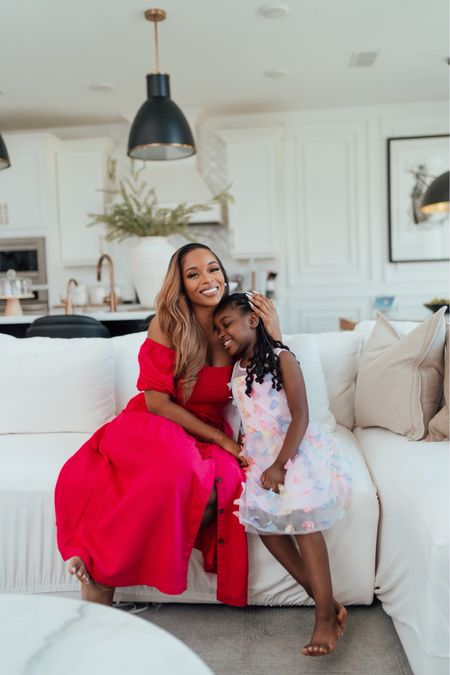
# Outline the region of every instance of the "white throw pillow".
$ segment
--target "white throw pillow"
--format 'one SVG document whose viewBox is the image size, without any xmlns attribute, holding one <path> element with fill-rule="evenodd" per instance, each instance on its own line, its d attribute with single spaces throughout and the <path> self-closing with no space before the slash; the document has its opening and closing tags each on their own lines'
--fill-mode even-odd
<svg viewBox="0 0 450 675">
<path fill-rule="evenodd" d="M 114 383 L 115 389 L 116 411 L 118 413 L 124 408 L 130 399 L 138 393 L 136 386 L 139 372 L 138 355 L 141 346 L 147 337 L 147 331 L 113 337 L 111 341 L 113 349 L 114 369 Z"/>
<path fill-rule="evenodd" d="M 77 338 L 71 339 L 36 337 L 21 339 L 0 335 L 0 380 L 1 384 L 0 407 L 0 433 L 92 432 L 115 415 L 113 371 L 112 348 L 109 340 L 97 338 Z"/>
<path fill-rule="evenodd" d="M 310 420 L 320 422 L 326 430 L 331 432 L 335 430 L 336 426 L 336 421 L 330 409 L 326 382 L 322 366 L 318 345 L 316 338 L 313 334 L 297 334 L 283 336 L 283 341 L 291 350 L 295 355 L 300 364 L 303 374 L 306 387 Z"/>
<path fill-rule="evenodd" d="M 330 408 L 338 423 L 350 429 L 354 428 L 355 415 L 354 411 L 356 378 L 361 355 L 362 343 L 362 337 L 353 331 L 342 331 L 316 334 L 318 346 L 328 392 Z"/>
<path fill-rule="evenodd" d="M 376 320 L 366 320 L 358 323 L 353 331 L 361 336 L 363 343 L 362 347 L 364 348 L 376 324 Z M 408 321 L 390 321 L 388 317 L 384 317 L 388 319 L 392 327 L 401 335 L 406 335 L 416 328 L 422 322 L 418 321 L 416 322 Z"/>
<path fill-rule="evenodd" d="M 420 440 L 426 434 L 429 421 L 437 411 L 443 387 L 445 328 L 443 309 L 434 314 L 403 337 L 381 313 L 363 351 L 357 376 L 355 402 L 355 422 L 357 426 L 364 427 L 379 426 L 408 437 L 412 440 Z"/>
</svg>

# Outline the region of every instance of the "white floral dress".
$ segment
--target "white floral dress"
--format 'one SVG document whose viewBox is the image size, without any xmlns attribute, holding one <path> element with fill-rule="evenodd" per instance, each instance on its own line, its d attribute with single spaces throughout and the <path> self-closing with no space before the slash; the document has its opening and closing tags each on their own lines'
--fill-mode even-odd
<svg viewBox="0 0 450 675">
<path fill-rule="evenodd" d="M 262 473 L 274 462 L 282 446 L 291 417 L 284 389 L 277 391 L 272 387 L 272 374 L 266 374 L 262 383 L 253 382 L 251 397 L 245 395 L 245 384 L 246 370 L 237 362 L 234 367 L 230 386 L 235 404 L 240 414 L 243 433 L 244 454 L 250 458 L 251 465 L 247 470 L 242 495 L 235 503 L 239 505 L 238 517 L 248 532 L 263 534 L 303 534 L 328 529 L 344 516 L 349 503 L 351 479 L 351 464 L 339 451 L 331 435 L 318 422 L 310 422 L 295 456 L 287 462 L 284 486 L 280 486 L 279 493 L 262 488 L 260 478 Z"/>
</svg>

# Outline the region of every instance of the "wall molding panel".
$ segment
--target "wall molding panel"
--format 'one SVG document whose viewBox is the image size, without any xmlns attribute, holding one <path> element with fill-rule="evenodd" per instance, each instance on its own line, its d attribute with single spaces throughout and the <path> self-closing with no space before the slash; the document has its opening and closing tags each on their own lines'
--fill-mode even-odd
<svg viewBox="0 0 450 675">
<path fill-rule="evenodd" d="M 367 281 L 369 271 L 368 228 L 367 211 L 364 206 L 367 187 L 364 177 L 364 162 L 367 136 L 364 124 L 355 124 L 303 126 L 286 133 L 286 180 L 288 279 L 291 286 L 308 284 L 327 285 L 331 276 L 337 276 L 341 282 Z"/>
</svg>

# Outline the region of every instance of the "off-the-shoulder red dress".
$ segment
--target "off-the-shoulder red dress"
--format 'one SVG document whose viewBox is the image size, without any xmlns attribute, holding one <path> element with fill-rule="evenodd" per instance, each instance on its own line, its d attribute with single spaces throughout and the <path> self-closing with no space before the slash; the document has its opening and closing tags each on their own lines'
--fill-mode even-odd
<svg viewBox="0 0 450 675">
<path fill-rule="evenodd" d="M 194 546 L 203 552 L 205 571 L 217 572 L 217 600 L 240 607 L 246 604 L 248 568 L 246 534 L 233 513 L 233 501 L 240 496 L 244 475 L 236 459 L 217 445 L 199 442 L 176 423 L 147 411 L 144 394 L 140 392 L 117 417 L 99 429 L 63 466 L 56 485 L 55 500 L 58 547 L 64 560 L 76 555 L 83 559 L 92 577 L 100 583 L 117 587 L 140 585 L 152 586 L 167 594 L 180 594 L 186 590 L 189 559 Z M 230 394 L 228 386 L 232 368 L 204 366 L 190 398 L 183 406 L 198 417 L 227 431 L 223 418 L 223 410 Z M 154 390 L 168 393 L 181 405 L 179 388 L 175 388 L 173 375 L 175 351 L 147 338 L 139 352 L 140 373 L 137 385 L 139 391 Z M 201 519 L 215 482 L 219 504 L 217 521 L 199 530 Z"/>
</svg>

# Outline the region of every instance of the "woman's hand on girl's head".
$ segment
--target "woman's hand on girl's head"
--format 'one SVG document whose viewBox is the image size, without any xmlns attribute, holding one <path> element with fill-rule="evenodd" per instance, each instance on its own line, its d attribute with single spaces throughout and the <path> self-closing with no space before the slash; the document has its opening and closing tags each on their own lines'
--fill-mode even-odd
<svg viewBox="0 0 450 675">
<path fill-rule="evenodd" d="M 285 477 L 286 473 L 286 469 L 279 464 L 274 463 L 270 466 L 262 473 L 261 478 L 261 483 L 264 489 L 268 490 L 272 490 L 277 493 L 279 493 L 279 486 L 284 484 Z"/>
<path fill-rule="evenodd" d="M 251 307 L 263 322 L 265 330 L 272 339 L 277 341 L 281 341 L 282 337 L 278 314 L 273 301 L 257 291 L 252 291 L 247 293 Z"/>
</svg>

